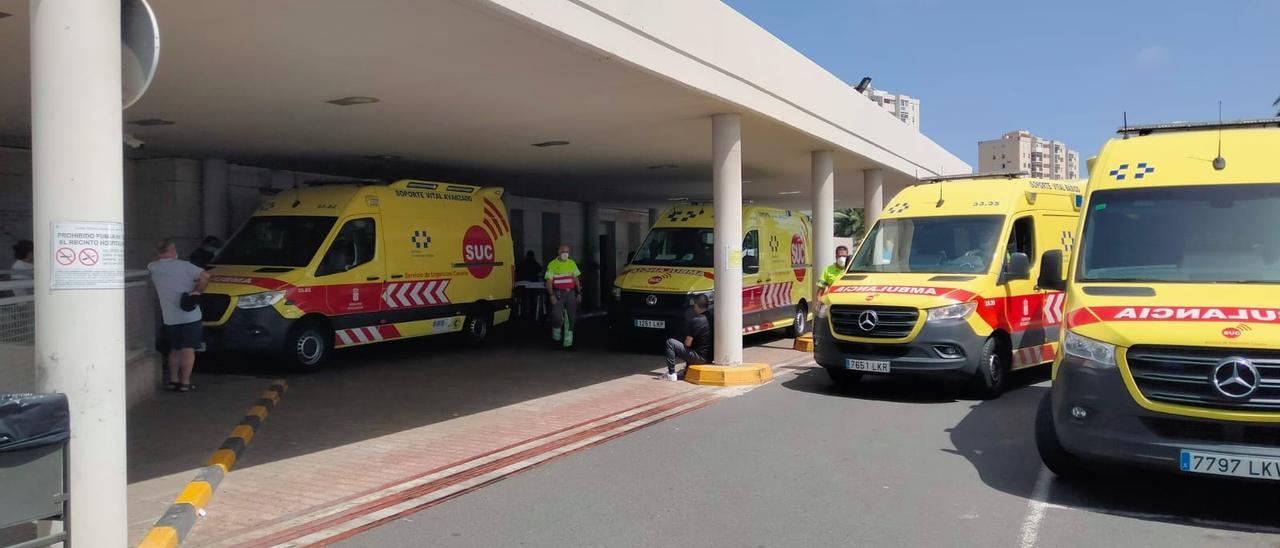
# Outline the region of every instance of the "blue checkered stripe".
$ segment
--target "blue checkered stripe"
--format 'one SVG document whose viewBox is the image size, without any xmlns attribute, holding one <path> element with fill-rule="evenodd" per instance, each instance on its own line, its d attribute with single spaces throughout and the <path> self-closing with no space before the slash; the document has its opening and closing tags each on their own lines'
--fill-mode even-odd
<svg viewBox="0 0 1280 548">
<path fill-rule="evenodd" d="M 1142 179 L 1148 174 L 1155 172 L 1155 167 L 1150 165 L 1146 162 L 1137 163 L 1132 171 L 1133 179 Z M 1109 172 L 1109 176 L 1118 181 L 1125 180 L 1130 173 L 1130 164 L 1124 163 Z"/>
</svg>

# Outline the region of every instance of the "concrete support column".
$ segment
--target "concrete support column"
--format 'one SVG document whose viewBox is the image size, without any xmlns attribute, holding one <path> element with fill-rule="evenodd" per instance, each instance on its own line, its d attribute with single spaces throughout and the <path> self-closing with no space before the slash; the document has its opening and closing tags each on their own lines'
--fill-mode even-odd
<svg viewBox="0 0 1280 548">
<path fill-rule="evenodd" d="M 883 187 L 883 173 L 881 169 L 868 169 L 863 171 L 864 181 L 864 216 L 865 230 L 869 231 L 881 215 L 884 206 Z"/>
<path fill-rule="evenodd" d="M 50 290 L 52 223 L 57 222 L 123 222 L 123 182 L 120 0 L 31 0 L 31 81 L 36 300 L 35 355 L 38 391 L 64 393 L 70 402 L 70 514 L 75 522 L 70 528 L 72 546 L 124 546 L 127 542 L 127 497 L 125 431 L 126 392 L 125 387 L 124 300 L 123 289 Z"/>
<path fill-rule="evenodd" d="M 813 266 L 811 281 L 814 287 L 813 295 L 817 296 L 817 284 L 821 272 L 832 260 L 834 245 L 834 170 L 833 153 L 829 151 L 813 151 L 811 155 L 811 175 L 813 199 L 812 213 L 813 231 L 811 259 Z"/>
<path fill-rule="evenodd" d="M 228 184 L 229 170 L 227 162 L 221 159 L 207 158 L 202 161 L 202 170 L 203 232 L 201 236 L 213 235 L 225 241 L 229 236 Z"/>
<path fill-rule="evenodd" d="M 743 325 L 742 306 L 743 275 L 742 268 L 742 225 L 741 122 L 739 114 L 719 114 L 712 117 L 714 233 L 715 311 L 714 340 L 716 365 L 741 365 L 743 352 L 742 329 Z"/>
<path fill-rule="evenodd" d="M 599 245 L 600 227 L 600 214 L 598 202 L 587 202 L 583 204 L 584 216 L 584 235 L 585 243 L 581 255 L 583 262 L 583 283 L 585 287 L 584 303 L 589 309 L 598 310 L 601 304 L 600 295 L 600 268 L 601 262 Z"/>
</svg>

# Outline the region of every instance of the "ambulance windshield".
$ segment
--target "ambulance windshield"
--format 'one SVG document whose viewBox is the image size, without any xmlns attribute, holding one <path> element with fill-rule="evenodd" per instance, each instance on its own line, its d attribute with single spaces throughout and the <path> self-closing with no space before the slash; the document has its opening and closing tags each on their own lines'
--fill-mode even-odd
<svg viewBox="0 0 1280 548">
<path fill-rule="evenodd" d="M 1092 195 L 1084 228 L 1077 280 L 1083 282 L 1280 283 L 1280 184 L 1252 184 L 1121 189 L 1096 192 Z"/>
<path fill-rule="evenodd" d="M 995 258 L 996 246 L 1004 220 L 1003 216 L 986 215 L 982 216 L 961 216 L 881 219 L 872 229 L 849 267 L 848 272 L 881 273 L 960 273 L 975 274 L 989 272 Z"/>
<path fill-rule="evenodd" d="M 329 233 L 337 217 L 301 216 L 254 216 L 246 223 L 219 252 L 211 264 L 292 267 L 303 267 L 310 263 L 317 250 Z"/>
<path fill-rule="evenodd" d="M 709 268 L 713 266 L 714 241 L 712 228 L 654 228 L 649 233 L 631 261 L 636 265 L 698 267 Z"/>
</svg>

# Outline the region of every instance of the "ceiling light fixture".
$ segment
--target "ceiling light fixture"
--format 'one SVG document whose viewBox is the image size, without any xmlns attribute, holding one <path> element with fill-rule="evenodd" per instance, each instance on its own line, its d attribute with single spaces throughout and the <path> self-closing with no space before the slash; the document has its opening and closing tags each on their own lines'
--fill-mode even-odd
<svg viewBox="0 0 1280 548">
<path fill-rule="evenodd" d="M 531 144 L 531 146 L 542 148 L 558 146 L 563 146 L 571 144 L 569 141 L 559 140 L 550 140 Z"/>
<path fill-rule="evenodd" d="M 145 119 L 135 120 L 128 122 L 128 124 L 145 127 L 156 126 L 163 126 L 174 125 L 175 122 L 168 120 L 157 118 L 149 118 Z"/>
<path fill-rule="evenodd" d="M 777 194 L 782 195 L 794 195 L 801 194 L 801 191 L 783 191 L 785 192 L 780 192 Z"/>
<path fill-rule="evenodd" d="M 385 154 L 381 155 L 376 155 L 366 156 L 366 158 L 374 160 L 382 160 L 386 161 L 395 160 L 399 160 L 403 158 L 397 155 Z"/>
<path fill-rule="evenodd" d="M 688 198 L 682 197 L 677 197 L 673 198 L 668 198 L 668 201 L 688 201 Z"/>
<path fill-rule="evenodd" d="M 377 103 L 381 100 L 375 97 L 359 96 L 349 96 L 341 98 L 327 101 L 324 102 L 331 104 L 341 106 L 347 106 L 367 104 Z"/>
<path fill-rule="evenodd" d="M 663 169 L 674 169 L 680 166 L 673 164 L 661 164 L 648 166 L 647 165 L 646 169 L 654 170 Z"/>
</svg>

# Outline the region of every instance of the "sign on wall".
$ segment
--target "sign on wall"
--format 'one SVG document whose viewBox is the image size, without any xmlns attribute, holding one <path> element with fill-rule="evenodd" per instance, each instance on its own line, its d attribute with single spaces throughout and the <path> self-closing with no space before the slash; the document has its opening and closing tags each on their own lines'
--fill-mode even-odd
<svg viewBox="0 0 1280 548">
<path fill-rule="evenodd" d="M 124 287 L 124 241 L 123 222 L 54 222 L 52 226 L 50 263 L 51 267 L 50 288 L 54 290 L 99 289 L 119 289 Z"/>
</svg>

